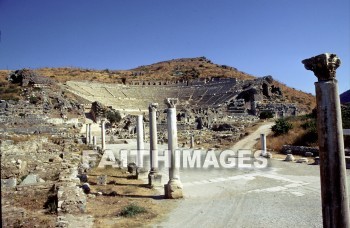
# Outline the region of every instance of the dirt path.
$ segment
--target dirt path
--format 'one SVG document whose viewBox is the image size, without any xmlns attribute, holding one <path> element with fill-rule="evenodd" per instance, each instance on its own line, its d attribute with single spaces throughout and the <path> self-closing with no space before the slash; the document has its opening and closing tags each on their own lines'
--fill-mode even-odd
<svg viewBox="0 0 350 228">
<path fill-rule="evenodd" d="M 236 151 L 240 149 L 253 149 L 254 146 L 259 139 L 260 141 L 260 134 L 264 134 L 268 135 L 271 131 L 271 128 L 274 124 L 274 122 L 267 122 L 266 124 L 262 125 L 256 130 L 241 140 L 237 142 L 234 146 L 231 147 L 232 150 Z"/>
<path fill-rule="evenodd" d="M 320 200 L 319 167 L 303 164 L 289 163 L 271 159 L 269 168 L 259 169 L 241 169 L 237 168 L 225 169 L 182 169 L 180 174 L 185 198 L 177 201 L 177 205 L 165 220 L 151 226 L 156 227 L 272 227 L 322 227 L 321 204 Z M 260 133 L 269 133 L 273 122 L 261 126 L 255 131 L 235 144 L 231 149 L 251 149 L 260 137 Z"/>
</svg>

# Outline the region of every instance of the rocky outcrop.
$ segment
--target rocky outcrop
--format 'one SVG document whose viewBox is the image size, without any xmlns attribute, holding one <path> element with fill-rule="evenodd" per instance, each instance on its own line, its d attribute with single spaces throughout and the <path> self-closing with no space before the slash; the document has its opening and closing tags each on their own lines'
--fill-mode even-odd
<svg viewBox="0 0 350 228">
<path fill-rule="evenodd" d="M 91 108 L 90 114 L 91 114 L 94 121 L 97 122 L 98 122 L 104 117 L 107 110 L 107 107 L 102 104 L 101 102 L 97 101 L 93 102 L 92 101 Z"/>
<path fill-rule="evenodd" d="M 8 79 L 10 81 L 13 83 L 17 83 L 21 85 L 22 86 L 36 85 L 37 86 L 47 86 L 53 84 L 53 82 L 50 78 L 41 76 L 39 75 L 35 72 L 31 70 L 27 69 L 20 69 L 22 70 L 17 70 L 9 74 Z"/>
</svg>

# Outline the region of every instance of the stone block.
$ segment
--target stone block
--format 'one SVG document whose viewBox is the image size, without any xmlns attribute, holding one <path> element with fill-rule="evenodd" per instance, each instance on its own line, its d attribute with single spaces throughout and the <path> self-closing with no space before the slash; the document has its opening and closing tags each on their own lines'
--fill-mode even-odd
<svg viewBox="0 0 350 228">
<path fill-rule="evenodd" d="M 286 159 L 285 157 L 284 161 L 290 162 L 295 160 L 294 156 L 291 154 L 287 154 Z"/>
<path fill-rule="evenodd" d="M 311 152 L 305 152 L 304 156 L 307 157 L 312 157 L 313 155 L 313 153 Z"/>
<path fill-rule="evenodd" d="M 296 161 L 298 163 L 308 163 L 308 159 L 306 158 L 301 158 Z"/>
<path fill-rule="evenodd" d="M 129 163 L 127 167 L 129 173 L 133 174 L 131 175 L 136 175 L 137 168 L 136 163 Z"/>
<path fill-rule="evenodd" d="M 27 175 L 25 179 L 18 185 L 22 186 L 25 185 L 29 185 L 38 183 L 39 179 L 39 177 L 35 174 L 30 174 L 28 175 Z"/>
<path fill-rule="evenodd" d="M 1 179 L 1 187 L 6 187 L 11 188 L 16 187 L 17 183 L 17 179 L 15 178 L 10 178 L 8 179 Z"/>
<path fill-rule="evenodd" d="M 183 188 L 181 182 L 178 180 L 170 180 L 168 184 L 164 185 L 165 194 L 165 198 L 170 199 L 176 199 L 183 198 Z"/>
<path fill-rule="evenodd" d="M 152 187 L 161 187 L 162 185 L 162 175 L 158 173 L 150 173 L 148 176 L 148 182 L 150 186 L 150 187 L 154 188 Z"/>
</svg>

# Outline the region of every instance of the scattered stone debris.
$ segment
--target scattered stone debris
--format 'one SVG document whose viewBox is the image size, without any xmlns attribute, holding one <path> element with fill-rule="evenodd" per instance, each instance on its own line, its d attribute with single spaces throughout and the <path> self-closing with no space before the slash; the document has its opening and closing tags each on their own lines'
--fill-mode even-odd
<svg viewBox="0 0 350 228">
<path fill-rule="evenodd" d="M 284 161 L 291 162 L 295 160 L 294 156 L 291 154 L 287 154 L 286 159 L 285 157 Z"/>
<path fill-rule="evenodd" d="M 247 128 L 257 123 L 262 113 L 271 113 L 275 118 L 298 115 L 302 111 L 294 104 L 285 102 L 282 90 L 274 85 L 271 76 L 242 81 L 231 78 L 207 78 L 203 79 L 191 77 L 187 80 L 166 81 L 162 80 L 125 82 L 121 85 L 94 84 L 83 82 L 68 82 L 63 85 L 58 84 L 50 78 L 38 75 L 35 71 L 24 69 L 10 73 L 8 80 L 20 88 L 20 101 L 0 100 L 0 128 L 1 184 L 7 195 L 20 196 L 24 199 L 28 193 L 28 200 L 37 199 L 33 196 L 39 196 L 46 201 L 37 206 L 39 212 L 45 204 L 45 215 L 51 226 L 62 227 L 93 227 L 94 218 L 86 214 L 88 200 L 101 200 L 110 196 L 116 199 L 124 193 L 107 188 L 112 185 L 116 187 L 116 182 L 107 181 L 113 177 L 105 175 L 87 176 L 88 172 L 99 164 L 99 168 L 126 168 L 136 179 L 140 176 L 148 178 L 148 170 L 140 168 L 134 163 L 126 164 L 126 158 L 115 156 L 112 150 L 99 146 L 99 142 L 108 142 L 109 144 L 128 143 L 127 139 L 136 139 L 136 114 L 143 114 L 145 141 L 150 141 L 149 129 L 150 122 L 147 110 L 149 103 L 158 101 L 160 106 L 156 113 L 156 125 L 159 132 L 154 136 L 160 144 L 167 143 L 168 138 L 167 125 L 167 115 L 163 101 L 167 97 L 180 97 L 176 117 L 179 143 L 182 147 L 223 148 L 245 136 Z M 14 226 L 13 221 L 19 221 L 17 226 L 22 226 L 27 219 L 34 216 L 31 211 L 18 205 L 11 206 L 8 196 L 5 200 L 8 206 L 3 210 L 3 220 L 6 227 Z M 100 128 L 100 122 L 113 107 L 118 107 L 123 119 L 117 123 L 106 123 L 106 138 L 101 136 L 101 131 L 93 136 L 84 134 L 85 124 Z M 168 198 L 182 198 L 182 185 L 171 182 L 166 186 Z M 319 155 L 314 150 L 307 148 L 300 150 L 307 156 Z M 161 175 L 150 176 L 154 186 L 161 183 Z M 272 158 L 272 154 L 268 152 L 265 157 Z M 295 148 L 286 148 L 294 153 Z M 197 72 L 187 72 L 187 74 L 194 74 Z M 105 162 L 98 163 L 101 158 Z M 88 137 L 93 139 L 89 143 Z M 178 71 L 179 76 L 183 73 Z"/>
<path fill-rule="evenodd" d="M 28 175 L 27 175 L 25 179 L 20 183 L 20 186 L 29 185 L 35 184 L 37 183 L 41 183 L 46 182 L 37 175 L 35 174 L 30 174 Z"/>
<path fill-rule="evenodd" d="M 308 163 L 308 159 L 306 158 L 301 158 L 296 161 L 298 163 Z"/>
</svg>

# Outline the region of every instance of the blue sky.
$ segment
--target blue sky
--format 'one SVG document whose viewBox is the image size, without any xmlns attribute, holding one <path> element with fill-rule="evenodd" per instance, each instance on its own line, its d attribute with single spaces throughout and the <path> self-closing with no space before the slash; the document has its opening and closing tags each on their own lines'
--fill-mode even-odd
<svg viewBox="0 0 350 228">
<path fill-rule="evenodd" d="M 95 69 L 128 69 L 157 62 L 176 58 L 206 56 L 215 63 L 229 65 L 255 76 L 271 75 L 276 79 L 294 88 L 313 93 L 316 78 L 311 71 L 306 71 L 300 62 L 305 58 L 326 52 L 336 53 L 342 59 L 342 64 L 337 71 L 340 93 L 350 88 L 350 7 L 349 0 L 232 0 L 101 0 L 61 0 L 57 1 L 39 0 L 0 0 L 0 28 L 1 32 L 0 53 L 0 69 L 11 69 L 49 67 L 79 67 Z"/>
</svg>

